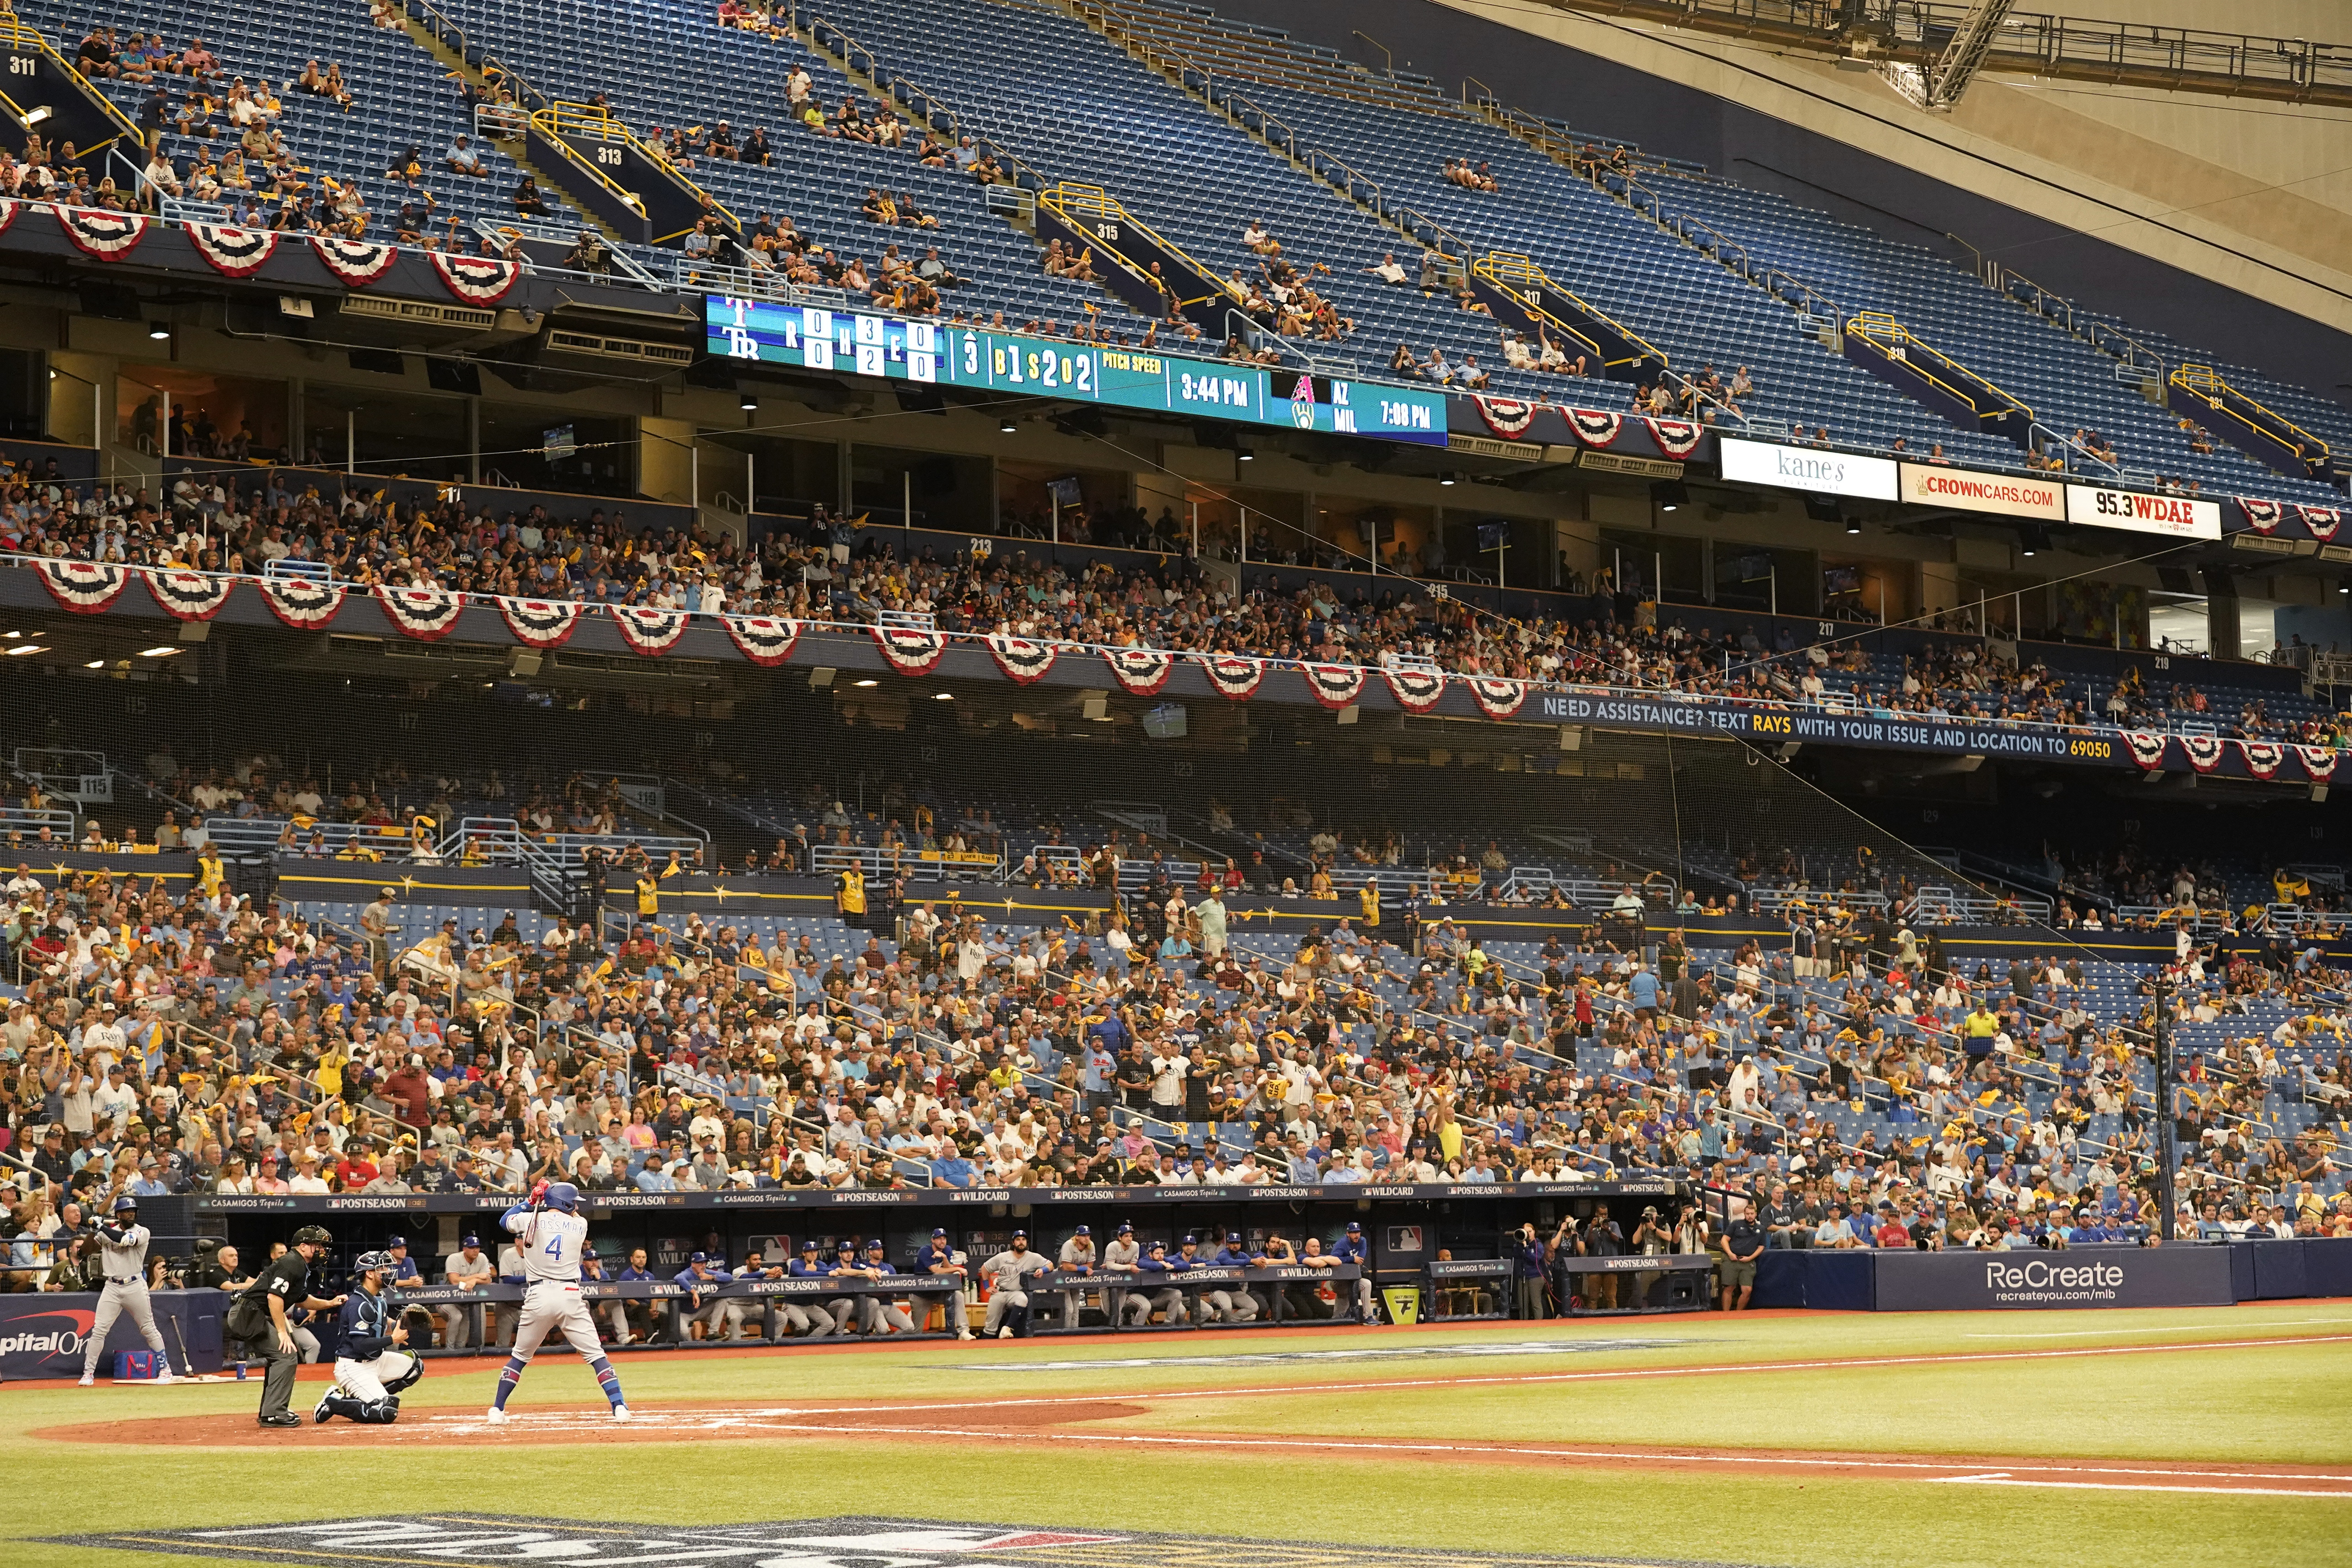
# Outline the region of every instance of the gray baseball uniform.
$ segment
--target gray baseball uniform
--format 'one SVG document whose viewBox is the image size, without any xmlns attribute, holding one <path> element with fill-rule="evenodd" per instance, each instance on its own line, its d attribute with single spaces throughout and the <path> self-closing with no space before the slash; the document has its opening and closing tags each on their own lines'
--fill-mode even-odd
<svg viewBox="0 0 2352 1568">
<path fill-rule="evenodd" d="M 121 1228 L 103 1222 L 97 1227 L 105 1280 L 92 1328 L 85 1347 L 84 1378 L 94 1377 L 113 1324 L 127 1311 L 149 1346 L 163 1360 L 163 1375 L 171 1375 L 164 1342 L 154 1322 L 145 1276 L 145 1260 L 152 1235 L 147 1228 L 136 1223 Z"/>
</svg>

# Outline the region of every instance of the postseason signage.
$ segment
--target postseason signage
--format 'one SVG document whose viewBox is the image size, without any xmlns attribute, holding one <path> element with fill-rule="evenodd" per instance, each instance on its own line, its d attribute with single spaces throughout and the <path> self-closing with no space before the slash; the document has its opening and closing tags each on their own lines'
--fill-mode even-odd
<svg viewBox="0 0 2352 1568">
<path fill-rule="evenodd" d="M 887 316 L 719 296 L 706 296 L 707 350 L 717 357 L 941 385 L 950 385 L 1441 446 L 1447 441 L 1444 393 L 1375 382 L 1347 381 L 1127 348 L 1053 340 Z"/>
</svg>

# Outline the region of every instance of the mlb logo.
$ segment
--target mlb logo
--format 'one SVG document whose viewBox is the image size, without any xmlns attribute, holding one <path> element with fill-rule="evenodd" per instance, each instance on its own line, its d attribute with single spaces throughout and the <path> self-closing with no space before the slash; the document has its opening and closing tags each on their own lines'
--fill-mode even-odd
<svg viewBox="0 0 2352 1568">
<path fill-rule="evenodd" d="M 151 1350 L 115 1352 L 112 1375 L 115 1381 L 153 1380 L 158 1374 L 160 1360 L 158 1354 Z"/>
</svg>

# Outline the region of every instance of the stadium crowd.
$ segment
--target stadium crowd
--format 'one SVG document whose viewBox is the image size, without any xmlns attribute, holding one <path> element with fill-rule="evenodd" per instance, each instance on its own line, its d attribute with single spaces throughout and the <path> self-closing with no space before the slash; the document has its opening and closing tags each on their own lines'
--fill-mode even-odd
<svg viewBox="0 0 2352 1568">
<path fill-rule="evenodd" d="M 530 941 L 512 919 L 461 935 L 456 920 L 402 950 L 369 942 L 394 894 L 342 929 L 254 904 L 209 871 L 184 897 L 127 875 L 19 871 L 7 882 L 9 972 L 23 982 L 0 1031 L 0 1157 L 14 1179 L 11 1271 L 19 1289 L 62 1282 L 55 1239 L 122 1194 L 522 1191 L 542 1178 L 634 1189 L 1555 1182 L 1673 1171 L 1750 1205 L 1770 1245 L 1957 1248 L 2146 1240 L 2155 1221 L 2153 1140 L 2167 1117 L 2183 1143 L 2182 1234 L 2352 1234 L 2338 1140 L 2324 1119 L 2285 1139 L 2268 1102 L 2280 1095 L 2342 1119 L 2352 1098 L 2339 975 L 2310 951 L 2237 943 L 2190 952 L 2130 1016 L 2093 1011 L 2082 967 L 2063 956 L 1962 972 L 1933 938 L 1880 927 L 1836 946 L 1697 956 L 1664 931 L 1654 958 L 1550 940 L 1529 960 L 1498 957 L 1434 909 L 1400 933 L 1376 904 L 1296 938 L 1249 935 L 1219 896 L 1156 883 L 1123 900 L 1100 929 L 997 930 L 951 899 L 907 909 L 900 941 L 876 931 L 854 957 L 820 960 L 810 940 L 646 913 L 606 937 L 566 918 Z M 2189 1061 L 2160 1109 L 2146 1071 L 2148 1007 L 2210 1022 L 2260 1003 L 2284 1004 L 2287 1021 Z M 1624 1237 L 1602 1216 L 1545 1244 L 1598 1251 L 1678 1249 L 1671 1225 Z"/>
<path fill-rule="evenodd" d="M 1068 567 L 1020 550 L 977 558 L 902 553 L 897 533 L 814 510 L 810 527 L 750 547 L 697 531 L 635 532 L 623 506 L 562 521 L 539 504 L 499 519 L 478 501 L 404 502 L 380 491 L 338 488 L 338 477 L 279 471 L 249 489 L 253 470 L 245 466 L 183 471 L 162 497 L 126 486 L 77 485 L 16 465 L 0 475 L 0 553 L 249 574 L 281 559 L 319 563 L 348 583 L 436 586 L 468 593 L 873 623 L 884 611 L 929 614 L 941 631 L 1375 665 L 1423 657 L 1450 671 L 1557 685 L 1648 689 L 1776 709 L 1805 705 L 1831 712 L 2069 726 L 2152 726 L 2193 714 L 2231 737 L 2339 745 L 2342 716 L 2272 716 L 2259 699 L 2221 713 L 2193 685 L 2151 692 L 2135 672 L 2097 679 L 2000 656 L 1978 638 L 1935 646 L 1891 664 L 1854 644 L 1801 643 L 1786 620 L 1766 639 L 1753 625 L 1713 631 L 1684 625 L 1601 572 L 1585 598 L 1562 597 L 1560 614 L 1505 621 L 1454 597 L 1438 599 L 1414 579 L 1433 563 L 1412 559 L 1396 586 L 1258 583 L 1237 596 L 1192 568 L 1172 515 L 1152 520 L 1134 507 L 1072 513 L 1065 536 L 1089 545 L 1178 548 L 1177 559 Z M 1314 540 L 1275 538 L 1261 526 L 1252 539 L 1204 540 L 1205 550 L 1277 564 L 1325 564 Z M 196 409 L 177 412 L 191 441 L 221 439 Z"/>
</svg>

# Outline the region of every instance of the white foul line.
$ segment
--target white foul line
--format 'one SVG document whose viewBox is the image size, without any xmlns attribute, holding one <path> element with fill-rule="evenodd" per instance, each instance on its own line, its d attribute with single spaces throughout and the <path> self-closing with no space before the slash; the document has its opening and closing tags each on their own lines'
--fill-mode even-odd
<svg viewBox="0 0 2352 1568">
<path fill-rule="evenodd" d="M 1328 1450 L 1480 1456 L 1494 1455 L 1653 1463 L 1660 1462 L 1910 1471 L 1952 1469 L 1956 1461 L 1644 1450 L 1598 1450 L 1508 1445 L 1307 1437 L 1280 1438 L 1240 1437 L 835 1425 L 815 1422 L 758 1421 L 759 1430 L 808 1435 L 1011 1439 L 1039 1437 L 1052 1441 L 1137 1446 Z M 2011 1479 L 2012 1472 L 1915 1478 L 1926 1480 L 2133 1490 L 2163 1490 L 2352 1498 L 2352 1475 L 2293 1472 L 2261 1472 L 2114 1465 L 2034 1465 L 2028 1469 L 2054 1476 L 2098 1476 L 2290 1481 L 2341 1481 L 2347 1486 L 2343 1491 L 2306 1491 L 2268 1488 L 2209 1487 L 2078 1480 Z M 611 1429 L 606 1422 L 559 1414 L 532 1421 L 541 1432 Z M 752 1423 L 758 1414 L 823 1414 L 819 1412 L 741 1413 L 730 1417 L 687 1416 L 677 1424 L 687 1430 Z M 443 1429 L 467 1433 L 489 1428 L 468 1418 Z"/>
<path fill-rule="evenodd" d="M 2161 1492 L 2352 1500 L 2352 1490 L 2326 1491 L 2261 1487 L 2238 1488 L 2189 1485 L 2104 1483 L 2100 1482 L 2019 1479 L 2004 1474 L 1926 1478 L 1933 1483 L 2078 1490 L 2104 1490 L 2134 1492 Z"/>
</svg>

